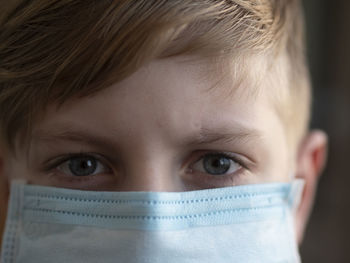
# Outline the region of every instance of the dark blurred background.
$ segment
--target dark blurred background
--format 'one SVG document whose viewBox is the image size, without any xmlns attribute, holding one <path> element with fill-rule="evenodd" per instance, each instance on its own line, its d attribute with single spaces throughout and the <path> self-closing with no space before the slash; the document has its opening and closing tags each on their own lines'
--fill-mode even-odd
<svg viewBox="0 0 350 263">
<path fill-rule="evenodd" d="M 333 263 L 350 263 L 350 158 L 350 113 L 350 0 L 303 0 L 307 26 L 308 54 L 314 92 L 314 99 L 312 127 L 325 130 L 329 136 L 329 155 L 328 164 L 325 171 L 320 179 L 319 188 L 314 209 L 309 222 L 304 241 L 301 248 L 302 262 Z"/>
</svg>

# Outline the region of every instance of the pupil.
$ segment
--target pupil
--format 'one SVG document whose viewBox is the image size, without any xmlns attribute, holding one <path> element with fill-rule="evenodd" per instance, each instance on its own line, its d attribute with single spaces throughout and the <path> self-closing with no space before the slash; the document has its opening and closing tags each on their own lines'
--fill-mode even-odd
<svg viewBox="0 0 350 263">
<path fill-rule="evenodd" d="M 91 174 L 94 172 L 95 172 L 97 165 L 95 160 L 91 158 L 85 157 L 79 157 L 71 160 L 70 160 L 69 164 L 69 168 L 72 173 L 73 174 L 77 176 L 86 176 Z"/>
<path fill-rule="evenodd" d="M 204 165 L 205 171 L 211 174 L 216 174 L 216 175 L 225 173 L 229 170 L 230 166 L 230 161 L 228 158 L 221 156 L 214 155 L 210 156 L 206 156 L 204 159 Z"/>
</svg>

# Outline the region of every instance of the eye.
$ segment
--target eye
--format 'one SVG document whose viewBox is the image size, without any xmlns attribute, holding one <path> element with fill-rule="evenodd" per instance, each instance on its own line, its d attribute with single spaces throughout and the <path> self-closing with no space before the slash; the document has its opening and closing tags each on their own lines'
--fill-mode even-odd
<svg viewBox="0 0 350 263">
<path fill-rule="evenodd" d="M 106 173 L 110 172 L 110 168 L 109 168 L 96 158 L 94 156 L 90 156 L 86 155 L 87 156 L 77 156 L 71 157 L 62 162 L 57 167 L 58 170 L 67 175 L 72 176 L 77 176 L 79 177 L 96 175 L 97 174 Z"/>
<path fill-rule="evenodd" d="M 214 154 L 208 154 L 203 157 L 199 160 L 193 165 L 191 166 L 192 170 L 196 170 L 201 172 L 213 175 L 223 175 L 230 174 L 234 173 L 239 170 L 242 166 L 239 161 L 234 158 L 235 157 L 230 157 L 225 154 L 220 153 L 216 153 Z"/>
</svg>

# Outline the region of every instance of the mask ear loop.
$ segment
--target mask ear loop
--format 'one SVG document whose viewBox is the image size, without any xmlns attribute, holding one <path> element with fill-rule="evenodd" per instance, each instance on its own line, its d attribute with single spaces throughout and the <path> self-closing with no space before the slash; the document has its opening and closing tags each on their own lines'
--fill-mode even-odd
<svg viewBox="0 0 350 263">
<path fill-rule="evenodd" d="M 297 178 L 299 179 L 293 179 L 293 180 L 291 184 L 289 193 L 287 199 L 289 206 L 290 207 L 293 214 L 294 216 L 299 206 L 301 200 L 304 187 L 305 183 L 305 179 L 301 179 Z"/>
</svg>

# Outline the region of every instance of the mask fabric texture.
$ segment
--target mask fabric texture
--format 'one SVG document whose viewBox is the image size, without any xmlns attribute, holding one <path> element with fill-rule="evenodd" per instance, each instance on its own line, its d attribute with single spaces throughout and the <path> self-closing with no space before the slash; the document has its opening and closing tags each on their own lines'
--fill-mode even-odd
<svg viewBox="0 0 350 263">
<path fill-rule="evenodd" d="M 184 192 L 106 192 L 84 191 L 29 185 L 18 182 L 12 182 L 9 208 L 1 255 L 1 263 L 67 262 L 82 263 L 98 262 L 111 263 L 117 262 L 130 263 L 187 263 L 198 262 L 202 263 L 263 262 L 300 262 L 294 231 L 293 214 L 293 206 L 297 205 L 303 184 L 300 180 L 289 183 L 279 183 L 248 185 Z"/>
</svg>

